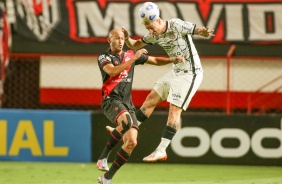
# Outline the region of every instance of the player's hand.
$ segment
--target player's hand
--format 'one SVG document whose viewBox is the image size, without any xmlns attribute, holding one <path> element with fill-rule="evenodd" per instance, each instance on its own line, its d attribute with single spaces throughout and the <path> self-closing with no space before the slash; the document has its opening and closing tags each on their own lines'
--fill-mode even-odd
<svg viewBox="0 0 282 184">
<path fill-rule="evenodd" d="M 174 59 L 173 63 L 175 64 L 183 62 L 185 65 L 185 58 L 181 56 L 176 56 L 178 57 L 172 58 Z"/>
<path fill-rule="evenodd" d="M 203 27 L 204 28 L 200 28 L 199 31 L 199 35 L 204 36 L 202 37 L 216 36 L 212 33 L 214 33 L 214 30 L 209 30 L 209 28 Z"/>
<path fill-rule="evenodd" d="M 136 60 L 140 57 L 141 57 L 142 54 L 146 54 L 149 52 L 145 49 L 143 48 L 139 50 L 135 53 L 134 59 Z"/>
<path fill-rule="evenodd" d="M 124 28 L 126 27 L 122 27 L 122 31 L 124 34 L 125 41 L 126 40 L 128 40 L 129 36 L 128 31 Z"/>
</svg>

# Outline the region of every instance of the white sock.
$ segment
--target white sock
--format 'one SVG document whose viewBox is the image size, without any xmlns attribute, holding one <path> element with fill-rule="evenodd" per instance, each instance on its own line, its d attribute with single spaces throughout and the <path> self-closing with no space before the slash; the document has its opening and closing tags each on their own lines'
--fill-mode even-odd
<svg viewBox="0 0 282 184">
<path fill-rule="evenodd" d="M 167 148 L 171 141 L 171 140 L 165 138 L 161 138 L 161 141 L 158 147 L 157 146 L 157 150 L 162 151 L 160 152 L 165 152 L 166 148 Z"/>
</svg>

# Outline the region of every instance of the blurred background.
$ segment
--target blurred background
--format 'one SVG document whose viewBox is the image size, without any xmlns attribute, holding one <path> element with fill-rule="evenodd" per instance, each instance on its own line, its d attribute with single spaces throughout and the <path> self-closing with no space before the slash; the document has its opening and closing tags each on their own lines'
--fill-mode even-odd
<svg viewBox="0 0 282 184">
<path fill-rule="evenodd" d="M 103 127 L 110 123 L 101 113 L 101 91 L 102 81 L 96 57 L 108 49 L 107 37 L 110 29 L 126 27 L 133 38 L 140 38 L 148 32 L 138 20 L 138 10 L 143 1 L 137 0 L 4 0 L 0 2 L 1 22 L 1 43 L 0 126 L 4 135 L 2 139 L 5 144 L 0 145 L 0 160 L 22 160 L 95 161 L 100 153 L 107 136 Z M 204 26 L 214 30 L 215 36 L 210 38 L 193 37 L 204 68 L 204 80 L 186 112 L 182 116 L 182 129 L 169 149 L 172 158 L 169 162 L 229 164 L 245 164 L 282 165 L 282 135 L 281 131 L 282 97 L 282 0 L 184 0 L 178 1 L 170 0 L 168 1 L 153 1 L 160 7 L 162 19 L 178 18 L 194 23 L 199 27 Z M 152 117 L 141 127 L 138 153 L 131 160 L 138 162 L 146 154 L 151 152 L 158 142 L 167 117 L 168 102 L 159 104 Z M 145 65 L 136 67 L 133 89 L 133 101 L 137 108 L 141 106 L 157 79 L 171 69 L 170 65 L 159 67 Z M 155 45 L 146 47 L 151 56 L 167 56 L 163 49 Z M 78 145 L 87 155 L 77 156 L 76 151 Z M 144 149 L 143 143 L 149 140 L 153 143 Z M 197 135 L 184 127 L 196 128 Z M 36 158 L 35 153 L 39 148 L 42 152 Z M 35 138 L 31 136 L 30 129 L 34 130 Z M 43 140 L 50 140 L 49 148 Z M 34 138 L 38 144 L 37 148 L 34 143 Z M 43 151 L 48 148 L 49 154 Z M 52 138 L 44 135 L 48 133 Z M 224 131 L 221 135 L 218 130 Z"/>
</svg>

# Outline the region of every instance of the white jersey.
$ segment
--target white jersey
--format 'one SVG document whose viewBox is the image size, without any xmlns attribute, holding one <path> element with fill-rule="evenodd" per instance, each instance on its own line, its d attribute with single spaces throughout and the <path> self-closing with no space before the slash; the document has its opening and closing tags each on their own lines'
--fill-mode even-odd
<svg viewBox="0 0 282 184">
<path fill-rule="evenodd" d="M 177 73 L 181 71 L 187 71 L 190 73 L 194 74 L 202 72 L 202 68 L 200 60 L 196 49 L 193 42 L 191 35 L 193 35 L 196 25 L 193 23 L 185 21 L 176 18 L 166 21 L 166 31 L 162 34 L 158 36 L 154 36 L 154 35 L 149 33 L 142 38 L 142 41 L 147 44 L 153 44 L 157 43 L 159 45 L 165 50 L 169 57 L 183 56 L 187 62 L 184 65 L 183 63 L 173 64 L 174 73 Z"/>
<path fill-rule="evenodd" d="M 156 43 L 161 46 L 165 50 L 169 57 L 183 56 L 187 62 L 184 63 L 172 64 L 173 70 L 162 77 L 156 82 L 153 89 L 156 91 L 163 100 L 167 99 L 167 101 L 185 110 L 186 110 L 192 98 L 198 89 L 202 81 L 203 77 L 203 72 L 199 56 L 193 42 L 192 38 L 196 25 L 192 23 L 178 19 L 171 19 L 166 22 L 166 31 L 162 34 L 158 36 L 155 36 L 149 33 L 142 38 L 143 42 L 147 44 L 154 44 Z"/>
</svg>

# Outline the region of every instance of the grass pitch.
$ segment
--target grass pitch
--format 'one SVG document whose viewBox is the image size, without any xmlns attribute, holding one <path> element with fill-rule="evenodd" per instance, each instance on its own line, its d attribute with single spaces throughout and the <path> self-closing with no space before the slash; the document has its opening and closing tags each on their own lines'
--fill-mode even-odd
<svg viewBox="0 0 282 184">
<path fill-rule="evenodd" d="M 130 163 L 126 163 L 113 179 L 113 184 L 282 184 L 282 167 L 249 166 L 237 166 L 215 165 L 201 165 L 179 164 L 149 163 L 136 164 Z M 0 184 L 57 184 L 90 184 L 97 183 L 97 177 L 104 173 L 97 170 L 95 163 L 61 163 L 39 162 L 2 162 L 0 164 Z"/>
</svg>

